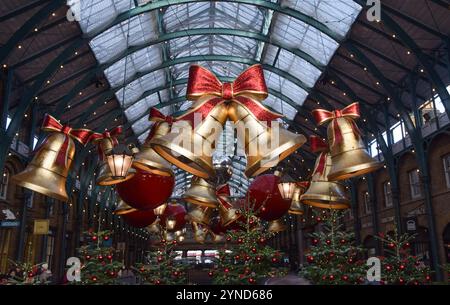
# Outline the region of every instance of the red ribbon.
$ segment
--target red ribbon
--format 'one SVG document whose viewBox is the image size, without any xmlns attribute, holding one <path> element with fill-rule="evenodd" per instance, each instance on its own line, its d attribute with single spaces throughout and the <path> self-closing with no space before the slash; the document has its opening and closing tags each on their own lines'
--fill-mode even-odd
<svg viewBox="0 0 450 305">
<path fill-rule="evenodd" d="M 343 140 L 343 136 L 336 118 L 347 118 L 352 127 L 353 132 L 356 137 L 360 137 L 360 132 L 354 120 L 360 118 L 360 112 L 359 103 L 355 102 L 340 110 L 329 111 L 324 109 L 316 109 L 311 112 L 318 125 L 321 125 L 327 122 L 332 121 L 333 127 L 332 126 L 333 134 L 333 139 L 331 145 L 340 144 Z"/>
<path fill-rule="evenodd" d="M 187 99 L 193 101 L 203 100 L 201 104 L 183 115 L 176 119 L 189 120 L 193 126 L 194 118 L 194 113 L 200 114 L 202 121 L 214 107 L 226 101 L 231 100 L 239 103 L 246 108 L 260 121 L 265 121 L 269 123 L 272 121 L 282 117 L 282 115 L 268 110 L 261 102 L 268 96 L 268 92 L 264 77 L 264 73 L 261 65 L 257 64 L 250 67 L 239 75 L 232 83 L 223 83 L 210 71 L 198 65 L 191 65 L 189 72 L 189 77 L 187 89 Z"/>
<path fill-rule="evenodd" d="M 67 167 L 68 151 L 69 141 L 69 137 L 76 140 L 85 146 L 88 143 L 93 133 L 91 130 L 85 129 L 74 129 L 67 125 L 62 125 L 59 121 L 49 114 L 45 114 L 43 122 L 41 129 L 44 131 L 57 132 L 63 133 L 65 135 L 65 139 L 58 153 L 57 157 L 55 161 L 58 165 L 62 166 Z M 44 144 L 43 144 L 36 150 L 40 150 Z"/>
<path fill-rule="evenodd" d="M 316 153 L 320 151 L 320 154 L 316 163 L 315 168 L 313 172 L 313 174 L 318 173 L 321 175 L 323 175 L 325 171 L 326 161 L 327 154 L 329 149 L 327 143 L 320 138 L 316 136 L 310 136 L 310 144 L 312 152 Z"/>
<path fill-rule="evenodd" d="M 162 122 L 167 122 L 171 127 L 176 120 L 174 117 L 165 115 L 156 108 L 152 107 L 151 109 L 150 107 L 149 121 L 151 121 L 155 122 L 150 130 L 148 137 L 147 135 L 147 140 L 148 140 L 152 139 L 158 127 Z"/>
<path fill-rule="evenodd" d="M 122 126 L 118 126 L 113 129 L 102 133 L 95 133 L 91 136 L 90 141 L 92 141 L 96 142 L 105 139 L 110 139 L 113 147 L 117 146 L 119 144 L 117 138 L 123 132 L 123 128 Z M 98 151 L 100 159 L 101 160 L 103 160 L 104 153 L 102 150 L 101 145 L 98 145 Z"/>
<path fill-rule="evenodd" d="M 232 206 L 228 199 L 228 198 L 231 194 L 230 188 L 228 184 L 225 184 L 218 186 L 216 190 L 216 194 L 217 198 L 223 206 L 227 209 L 232 208 Z"/>
</svg>

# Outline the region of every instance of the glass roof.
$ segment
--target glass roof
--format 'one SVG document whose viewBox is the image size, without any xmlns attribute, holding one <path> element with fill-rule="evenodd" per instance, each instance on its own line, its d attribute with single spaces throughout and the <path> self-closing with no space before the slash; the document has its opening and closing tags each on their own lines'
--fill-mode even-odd
<svg viewBox="0 0 450 305">
<path fill-rule="evenodd" d="M 81 0 L 81 17 L 80 26 L 87 37 L 91 37 L 90 45 L 99 63 L 105 66 L 104 72 L 122 107 L 139 141 L 144 142 L 151 126 L 147 114 L 150 107 L 157 106 L 166 114 L 188 109 L 192 103 L 184 99 L 189 67 L 194 62 L 208 68 L 221 78 L 234 78 L 253 62 L 264 64 L 266 82 L 271 93 L 263 103 L 292 120 L 307 97 L 309 89 L 313 87 L 339 45 L 335 37 L 345 37 L 362 8 L 353 1 L 303 0 L 282 1 L 283 6 L 273 11 L 255 1 L 255 6 L 237 1 L 191 1 L 181 4 L 174 0 L 167 6 L 157 9 L 150 9 L 159 1 L 133 0 Z M 227 130 L 216 153 L 243 160 L 241 164 L 233 161 L 235 167 L 232 180 L 237 193 L 241 184 L 248 182 L 243 174 L 245 157 L 236 157 L 229 144 L 235 135 Z M 300 12 L 315 19 L 333 35 L 329 36 L 313 23 L 309 24 L 288 13 L 285 8 Z M 179 170 L 176 192 L 188 186 L 190 182 L 189 175 Z M 189 32 L 198 29 L 223 30 L 219 33 L 209 32 L 207 36 Z M 130 18 L 124 18 L 124 12 L 140 9 L 139 13 Z M 255 33 L 266 38 L 265 40 L 255 38 Z M 178 98 L 178 103 L 164 104 Z M 240 30 L 239 36 L 232 30 Z M 279 5 L 273 0 L 272 5 Z"/>
</svg>

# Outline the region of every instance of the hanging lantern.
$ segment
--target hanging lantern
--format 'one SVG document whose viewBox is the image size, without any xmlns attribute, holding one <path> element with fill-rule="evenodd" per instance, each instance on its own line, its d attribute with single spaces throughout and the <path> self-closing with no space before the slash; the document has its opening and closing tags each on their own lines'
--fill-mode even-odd
<svg viewBox="0 0 450 305">
<path fill-rule="evenodd" d="M 161 138 L 170 132 L 171 127 L 173 120 L 171 117 L 163 115 L 160 111 L 152 107 L 150 111 L 149 121 L 153 121 L 154 123 L 147 138 L 141 148 L 140 152 L 135 157 L 133 163 L 133 167 L 156 174 L 166 176 L 173 176 L 173 172 L 171 168 L 171 164 L 154 151 L 149 144 L 154 139 Z"/>
<path fill-rule="evenodd" d="M 68 201 L 68 196 L 66 190 L 66 181 L 75 153 L 75 144 L 73 140 L 77 141 L 83 145 L 87 144 L 93 132 L 86 129 L 74 129 L 66 125 L 62 125 L 55 118 L 46 113 L 41 130 L 51 132 L 51 133 L 40 146 L 36 149 L 32 160 L 23 171 L 18 174 L 13 176 L 12 178 L 16 184 L 55 199 L 63 201 Z"/>
<path fill-rule="evenodd" d="M 101 133 L 94 133 L 91 138 L 92 142 L 98 145 L 99 158 L 100 162 L 97 173 L 96 178 L 96 183 L 103 186 L 112 185 L 119 183 L 132 178 L 135 173 L 135 169 L 129 169 L 126 174 L 124 178 L 115 178 L 111 170 L 111 166 L 107 160 L 107 155 L 111 155 L 114 147 L 119 145 L 117 138 L 122 132 L 122 127 L 118 126 L 112 130 Z"/>
<path fill-rule="evenodd" d="M 332 166 L 328 174 L 328 179 L 332 181 L 348 179 L 352 177 L 363 175 L 381 168 L 383 164 L 370 156 L 364 144 L 361 133 L 355 122 L 360 116 L 359 103 L 354 103 L 341 110 L 335 110 L 331 112 L 323 109 L 315 109 L 312 113 L 318 125 L 321 125 L 330 122 L 327 131 L 328 141 L 330 146 L 330 150 Z"/>
<path fill-rule="evenodd" d="M 350 201 L 344 185 L 338 181 L 329 181 L 328 176 L 332 166 L 332 159 L 328 150 L 328 145 L 318 137 L 311 136 L 311 148 L 313 152 L 320 152 L 319 156 L 318 156 L 308 190 L 299 198 L 301 202 L 315 207 L 335 209 L 347 209 L 350 205 Z"/>
<path fill-rule="evenodd" d="M 135 147 L 130 145 L 130 146 L 123 145 L 119 144 L 111 149 L 110 153 L 106 154 L 106 159 L 108 163 L 111 174 L 111 178 L 116 180 L 123 181 L 127 180 L 128 173 L 131 167 L 134 155 L 137 151 Z"/>
<path fill-rule="evenodd" d="M 296 188 L 296 183 L 289 175 L 285 174 L 283 174 L 278 184 L 278 187 L 281 195 L 284 200 L 291 200 L 294 192 Z"/>
<path fill-rule="evenodd" d="M 305 192 L 309 185 L 308 181 L 297 182 L 297 184 L 292 198 L 291 205 L 288 212 L 290 214 L 299 215 L 303 215 L 304 213 L 304 207 L 302 203 L 300 201 L 300 196 Z"/>
<path fill-rule="evenodd" d="M 218 204 L 217 198 L 215 192 L 215 190 L 211 183 L 210 183 L 204 179 L 199 177 L 193 176 L 191 181 L 191 185 L 189 189 L 185 193 L 183 196 L 184 200 L 190 203 L 198 205 L 212 208 L 216 208 Z"/>
</svg>

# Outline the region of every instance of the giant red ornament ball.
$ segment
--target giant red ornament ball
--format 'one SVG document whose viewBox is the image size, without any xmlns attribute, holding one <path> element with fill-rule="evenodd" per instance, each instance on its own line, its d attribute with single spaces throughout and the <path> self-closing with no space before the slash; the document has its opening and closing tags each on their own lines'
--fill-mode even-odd
<svg viewBox="0 0 450 305">
<path fill-rule="evenodd" d="M 150 225 L 155 221 L 157 217 L 154 213 L 153 210 L 140 210 L 125 214 L 122 216 L 125 222 L 129 224 L 129 225 L 133 227 L 142 228 Z"/>
<path fill-rule="evenodd" d="M 140 170 L 136 170 L 136 174 L 130 179 L 116 185 L 117 191 L 120 197 L 131 207 L 142 210 L 153 209 L 159 206 L 167 201 L 171 195 L 174 187 L 175 181 L 173 176 L 162 176 Z"/>
<path fill-rule="evenodd" d="M 254 208 L 257 212 L 257 216 L 264 220 L 269 221 L 275 220 L 281 218 L 289 210 L 291 202 L 283 199 L 279 190 L 278 185 L 280 181 L 280 177 L 272 174 L 264 174 L 266 175 L 261 175 L 255 178 L 249 187 L 247 195 L 250 203 L 254 204 Z"/>
<path fill-rule="evenodd" d="M 175 226 L 172 228 L 166 228 L 167 231 L 172 232 L 178 231 L 180 230 L 185 226 L 186 222 L 185 218 L 187 214 L 187 212 L 184 206 L 180 204 L 174 203 L 170 203 L 172 204 L 168 204 L 164 211 L 163 215 L 161 217 L 161 223 L 164 227 L 166 224 L 168 219 L 176 220 L 175 221 Z"/>
</svg>

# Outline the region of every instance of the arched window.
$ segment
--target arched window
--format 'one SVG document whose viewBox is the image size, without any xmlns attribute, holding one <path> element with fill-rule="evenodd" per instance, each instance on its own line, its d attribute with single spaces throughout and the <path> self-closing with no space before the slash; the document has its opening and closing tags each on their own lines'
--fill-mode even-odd
<svg viewBox="0 0 450 305">
<path fill-rule="evenodd" d="M 7 195 L 8 186 L 10 174 L 10 172 L 6 167 L 5 169 L 2 176 L 0 180 L 0 199 L 6 199 Z"/>
</svg>

